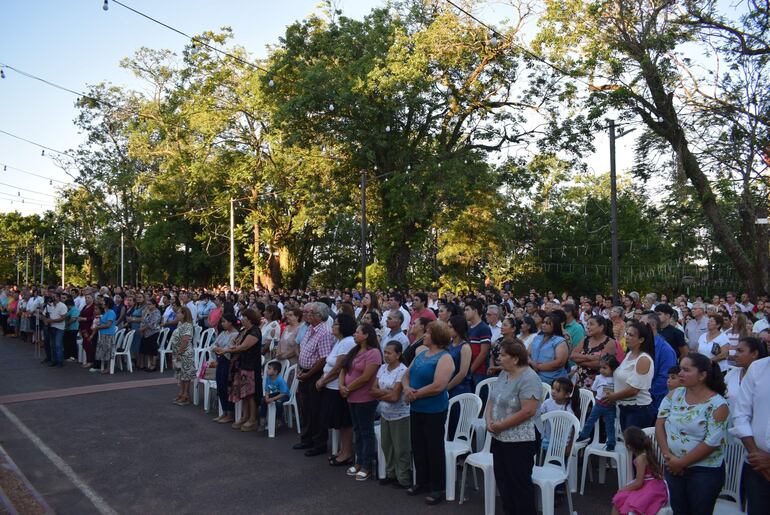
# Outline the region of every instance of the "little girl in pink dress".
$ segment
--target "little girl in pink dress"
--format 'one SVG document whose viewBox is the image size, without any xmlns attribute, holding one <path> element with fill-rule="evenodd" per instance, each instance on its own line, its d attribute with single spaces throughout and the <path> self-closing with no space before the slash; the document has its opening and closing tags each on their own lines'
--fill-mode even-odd
<svg viewBox="0 0 770 515">
<path fill-rule="evenodd" d="M 636 427 L 628 427 L 624 433 L 625 446 L 634 455 L 635 480 L 619 490 L 613 498 L 613 515 L 625 515 L 632 512 L 637 515 L 654 515 L 668 502 L 668 494 L 667 487 L 663 479 L 662 468 L 658 461 L 650 440 L 642 430 Z"/>
</svg>

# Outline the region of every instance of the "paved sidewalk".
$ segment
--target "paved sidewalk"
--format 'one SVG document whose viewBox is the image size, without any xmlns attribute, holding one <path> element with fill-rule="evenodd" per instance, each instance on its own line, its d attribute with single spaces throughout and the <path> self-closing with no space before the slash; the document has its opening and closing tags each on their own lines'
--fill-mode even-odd
<svg viewBox="0 0 770 515">
<path fill-rule="evenodd" d="M 273 440 L 264 433 L 242 433 L 211 421 L 213 414 L 205 414 L 200 406 L 177 407 L 171 403 L 176 393 L 175 384 L 147 384 L 148 380 L 170 379 L 170 373 L 124 372 L 102 377 L 69 364 L 62 369 L 43 367 L 34 359 L 32 346 L 0 337 L 0 396 L 17 401 L 0 407 L 0 443 L 57 514 L 120 513 L 326 513 L 345 510 L 350 513 L 434 513 L 483 514 L 483 493 L 471 490 L 471 498 L 461 507 L 457 501 L 434 507 L 425 506 L 420 497 L 414 498 L 373 481 L 361 483 L 345 476 L 344 469 L 328 467 L 323 457 L 307 458 L 290 446 L 298 440 L 295 432 L 284 427 Z M 573 495 L 576 511 L 584 513 L 609 513 L 609 501 L 616 488 L 614 484 L 588 486 L 586 496 Z M 567 514 L 566 502 L 556 509 L 556 514 Z M 37 392 L 36 399 L 19 396 L 28 392 Z M 56 398 L 55 392 L 68 394 Z"/>
</svg>

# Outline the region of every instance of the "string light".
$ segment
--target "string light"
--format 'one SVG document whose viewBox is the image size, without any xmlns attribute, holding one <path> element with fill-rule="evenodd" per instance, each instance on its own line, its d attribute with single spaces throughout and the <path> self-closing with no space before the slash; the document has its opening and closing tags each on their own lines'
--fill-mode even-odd
<svg viewBox="0 0 770 515">
<path fill-rule="evenodd" d="M 333 112 L 335 108 L 334 104 L 333 103 L 329 105 L 329 111 L 332 111 Z"/>
<path fill-rule="evenodd" d="M 45 150 L 44 148 L 41 152 L 41 156 L 44 157 L 45 155 Z"/>
<path fill-rule="evenodd" d="M 109 4 L 108 0 L 104 0 L 102 9 L 105 11 L 108 11 L 109 9 Z"/>
<path fill-rule="evenodd" d="M 270 79 L 268 83 L 268 84 L 270 87 L 274 87 L 275 85 L 275 83 L 273 79 Z"/>
<path fill-rule="evenodd" d="M 391 127 L 389 125 L 385 127 L 385 131 L 389 133 L 391 131 Z"/>
<path fill-rule="evenodd" d="M 0 78 L 5 79 L 6 77 L 5 73 L 3 69 L 0 69 Z"/>
</svg>

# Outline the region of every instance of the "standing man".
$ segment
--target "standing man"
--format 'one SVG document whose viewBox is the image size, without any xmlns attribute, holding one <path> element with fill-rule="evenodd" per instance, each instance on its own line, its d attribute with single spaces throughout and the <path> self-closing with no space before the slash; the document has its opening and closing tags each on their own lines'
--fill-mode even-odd
<svg viewBox="0 0 770 515">
<path fill-rule="evenodd" d="M 763 310 L 765 317 L 759 320 L 754 324 L 753 328 L 753 332 L 757 334 L 770 327 L 770 302 L 765 302 Z"/>
<path fill-rule="evenodd" d="M 766 357 L 751 364 L 742 381 L 732 417 L 732 427 L 730 431 L 735 437 L 740 438 L 747 451 L 747 459 L 743 466 L 743 484 L 747 501 L 748 515 L 765 515 L 770 505 L 770 404 L 767 400 L 767 394 L 770 390 L 770 358 Z"/>
<path fill-rule="evenodd" d="M 413 295 L 412 302 L 412 311 L 409 324 L 409 330 L 413 326 L 417 319 L 423 317 L 432 321 L 437 319 L 435 313 L 427 307 L 428 296 L 422 292 L 418 292 Z M 410 331 L 408 330 L 410 343 L 414 341 L 414 337 Z"/>
<path fill-rule="evenodd" d="M 63 367 L 64 356 L 63 355 L 63 341 L 65 326 L 65 320 L 68 310 L 65 304 L 59 300 L 59 296 L 54 293 L 50 297 L 45 309 L 43 321 L 47 327 L 48 337 L 45 348 L 46 358 L 50 366 Z"/>
<path fill-rule="evenodd" d="M 481 301 L 474 299 L 467 302 L 464 309 L 464 313 L 468 326 L 468 340 L 472 350 L 471 363 L 469 370 L 472 376 L 474 386 L 486 378 L 488 356 L 491 345 L 492 335 L 490 327 L 481 319 L 481 315 L 483 308 Z"/>
<path fill-rule="evenodd" d="M 496 342 L 500 338 L 502 325 L 500 318 L 500 307 L 495 304 L 491 304 L 487 307 L 486 314 L 486 319 L 491 331 L 491 341 Z"/>
<path fill-rule="evenodd" d="M 180 303 L 185 306 L 191 311 L 192 318 L 194 324 L 198 319 L 198 311 L 195 302 L 191 299 L 190 294 L 186 291 L 184 291 L 179 294 Z"/>
<path fill-rule="evenodd" d="M 585 331 L 582 325 L 577 319 L 579 315 L 577 307 L 573 302 L 568 302 L 562 305 L 562 308 L 566 316 L 564 328 L 570 337 L 570 353 L 576 348 L 582 345 L 585 335 Z"/>
<path fill-rule="evenodd" d="M 393 310 L 393 309 L 386 312 L 386 326 L 388 332 L 384 335 L 381 343 L 381 347 L 384 348 L 389 341 L 397 341 L 402 344 L 402 349 L 406 349 L 409 345 L 410 341 L 401 329 L 403 321 L 403 315 L 400 310 Z"/>
<path fill-rule="evenodd" d="M 402 306 L 403 298 L 401 294 L 397 292 L 391 292 L 388 297 L 388 308 L 391 310 L 397 310 L 401 311 L 403 318 L 401 329 L 406 334 L 410 326 L 411 320 L 411 316 L 407 310 Z M 381 321 L 381 327 L 385 327 L 387 323 L 387 312 L 383 314 Z"/>
<path fill-rule="evenodd" d="M 671 322 L 675 319 L 676 315 L 674 309 L 668 304 L 660 304 L 653 310 L 657 313 L 660 320 L 659 334 L 666 340 L 680 359 L 686 357 L 689 352 L 689 348 L 686 343 L 684 333 L 675 327 Z"/>
<path fill-rule="evenodd" d="M 692 311 L 693 319 L 687 322 L 685 329 L 685 338 L 690 350 L 693 352 L 697 352 L 698 348 L 698 343 L 701 335 L 706 334 L 708 330 L 707 326 L 708 322 L 708 318 L 705 315 L 705 305 L 701 302 L 695 302 L 692 307 Z"/>
<path fill-rule="evenodd" d="M 726 298 L 725 307 L 731 317 L 737 312 L 742 312 L 737 302 L 736 296 L 735 292 L 729 291 L 726 294 Z"/>
<path fill-rule="evenodd" d="M 649 390 L 652 398 L 652 408 L 656 414 L 661 402 L 668 393 L 667 380 L 668 382 L 668 371 L 678 362 L 676 353 L 671 346 L 658 332 L 660 324 L 660 319 L 655 311 L 648 311 L 642 315 L 641 321 L 649 325 L 654 337 L 654 373 L 651 385 Z"/>
<path fill-rule="evenodd" d="M 329 316 L 329 306 L 321 302 L 307 303 L 303 308 L 303 320 L 307 322 L 308 327 L 301 341 L 298 362 L 299 371 L 297 378 L 300 382 L 297 392 L 302 426 L 301 441 L 292 447 L 297 450 L 306 449 L 305 456 L 316 456 L 326 453 L 328 434 L 328 428 L 321 425 L 320 408 L 320 393 L 315 384 L 321 377 L 326 358 L 334 346 L 335 339 L 325 321 Z"/>
</svg>

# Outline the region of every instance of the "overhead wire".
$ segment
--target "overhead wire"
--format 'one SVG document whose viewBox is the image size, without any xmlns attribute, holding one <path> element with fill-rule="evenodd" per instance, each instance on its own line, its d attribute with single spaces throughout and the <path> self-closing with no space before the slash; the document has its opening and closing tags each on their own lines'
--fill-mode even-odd
<svg viewBox="0 0 770 515">
<path fill-rule="evenodd" d="M 40 174 L 22 169 L 8 164 L 0 161 L 0 166 L 2 166 L 4 172 L 7 171 L 6 168 L 14 171 L 37 177 L 53 182 L 63 184 L 61 185 L 66 185 L 70 184 L 70 183 L 56 179 Z"/>
</svg>

